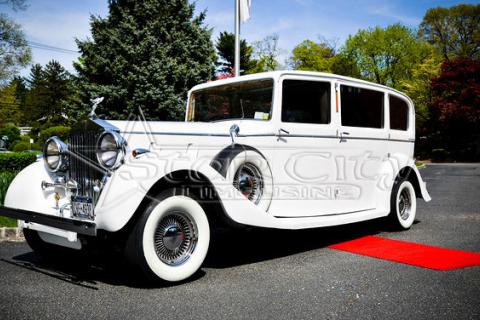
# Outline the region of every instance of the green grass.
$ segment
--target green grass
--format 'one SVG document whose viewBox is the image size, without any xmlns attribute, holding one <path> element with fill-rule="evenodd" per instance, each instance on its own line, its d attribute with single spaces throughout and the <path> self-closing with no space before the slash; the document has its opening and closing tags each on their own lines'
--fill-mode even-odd
<svg viewBox="0 0 480 320">
<path fill-rule="evenodd" d="M 17 227 L 17 220 L 16 220 L 9 218 L 0 216 L 0 227 Z M 0 210 L 1 212 L 1 208 Z"/>
<path fill-rule="evenodd" d="M 9 185 L 16 175 L 18 173 L 15 171 L 6 171 L 4 172 L 0 172 L 0 205 L 3 205 L 6 193 Z M 16 220 L 0 216 L 0 227 L 15 227 L 17 226 L 17 222 Z"/>
<path fill-rule="evenodd" d="M 420 169 L 425 168 L 426 166 L 425 162 L 421 161 L 418 161 L 418 159 L 415 163 L 417 168 Z"/>
</svg>

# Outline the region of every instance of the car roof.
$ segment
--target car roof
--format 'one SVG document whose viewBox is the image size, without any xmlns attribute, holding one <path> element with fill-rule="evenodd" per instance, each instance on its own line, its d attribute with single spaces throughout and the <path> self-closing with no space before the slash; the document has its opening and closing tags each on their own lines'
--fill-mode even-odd
<svg viewBox="0 0 480 320">
<path fill-rule="evenodd" d="M 204 89 L 221 85 L 234 83 L 242 81 L 270 78 L 277 79 L 284 75 L 301 76 L 309 76 L 319 78 L 335 80 L 342 80 L 358 84 L 371 86 L 372 87 L 393 92 L 400 95 L 408 100 L 413 105 L 412 100 L 405 94 L 397 90 L 384 85 L 379 84 L 363 80 L 331 73 L 309 71 L 287 70 L 283 70 L 279 71 L 275 71 L 258 73 L 223 79 L 221 80 L 210 81 L 205 83 L 194 86 L 189 92 Z"/>
</svg>

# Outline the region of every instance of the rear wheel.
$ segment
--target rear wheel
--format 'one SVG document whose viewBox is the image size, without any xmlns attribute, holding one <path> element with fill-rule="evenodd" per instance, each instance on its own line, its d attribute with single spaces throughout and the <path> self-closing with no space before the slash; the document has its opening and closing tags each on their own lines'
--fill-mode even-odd
<svg viewBox="0 0 480 320">
<path fill-rule="evenodd" d="M 402 179 L 397 181 L 393 188 L 391 198 L 391 209 L 390 213 L 388 217 L 392 225 L 396 228 L 405 230 L 410 228 L 413 223 L 415 219 L 416 213 L 416 197 L 415 190 L 412 184 L 408 180 Z"/>
<path fill-rule="evenodd" d="M 201 266 L 206 256 L 210 240 L 210 230 L 207 217 L 203 209 L 196 201 L 189 197 L 173 195 L 171 190 L 163 193 L 147 207 L 138 221 L 127 242 L 126 251 L 127 258 L 134 264 L 141 268 L 148 277 L 158 278 L 167 281 L 180 281 L 186 279 L 195 273 Z"/>
</svg>

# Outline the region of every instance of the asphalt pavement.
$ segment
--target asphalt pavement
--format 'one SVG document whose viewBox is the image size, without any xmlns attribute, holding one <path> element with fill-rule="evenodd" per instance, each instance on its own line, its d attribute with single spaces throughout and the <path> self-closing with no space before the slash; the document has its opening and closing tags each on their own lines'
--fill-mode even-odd
<svg viewBox="0 0 480 320">
<path fill-rule="evenodd" d="M 54 263 L 47 262 L 38 257 L 23 243 L 0 243 L 0 317 L 4 319 L 120 319 L 124 318 L 159 319 L 437 319 L 480 319 L 480 266 L 448 271 L 437 271 L 353 254 L 326 248 L 331 244 L 368 235 L 372 235 L 449 248 L 480 252 L 480 164 L 467 165 L 430 165 L 421 171 L 433 199 L 431 203 L 418 202 L 417 219 L 411 230 L 404 232 L 391 231 L 378 221 L 367 222 L 338 227 L 299 231 L 254 230 L 216 233 L 204 267 L 191 280 L 175 285 L 148 284 L 136 276 L 118 260 L 99 256 L 90 263 L 73 260 Z"/>
</svg>

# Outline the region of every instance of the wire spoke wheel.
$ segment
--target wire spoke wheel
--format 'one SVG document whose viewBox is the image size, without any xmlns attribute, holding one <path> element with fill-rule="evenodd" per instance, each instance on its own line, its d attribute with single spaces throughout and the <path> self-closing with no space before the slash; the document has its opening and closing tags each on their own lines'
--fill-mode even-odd
<svg viewBox="0 0 480 320">
<path fill-rule="evenodd" d="M 401 192 L 400 196 L 399 197 L 399 210 L 400 216 L 403 220 L 407 220 L 409 218 L 411 210 L 411 196 L 409 190 L 405 188 Z"/>
<path fill-rule="evenodd" d="M 413 224 L 415 220 L 416 214 L 416 195 L 414 187 L 411 182 L 405 179 L 403 179 L 396 182 L 392 189 L 391 198 L 391 207 L 389 217 L 392 226 L 401 230 L 405 230 L 410 228 Z"/>
<path fill-rule="evenodd" d="M 197 227 L 194 221 L 186 213 L 179 211 L 172 211 L 164 216 L 158 224 L 154 234 L 154 242 L 156 254 L 161 261 L 168 265 L 175 266 L 181 265 L 187 261 L 195 249 L 198 240 L 197 235 Z"/>
</svg>

